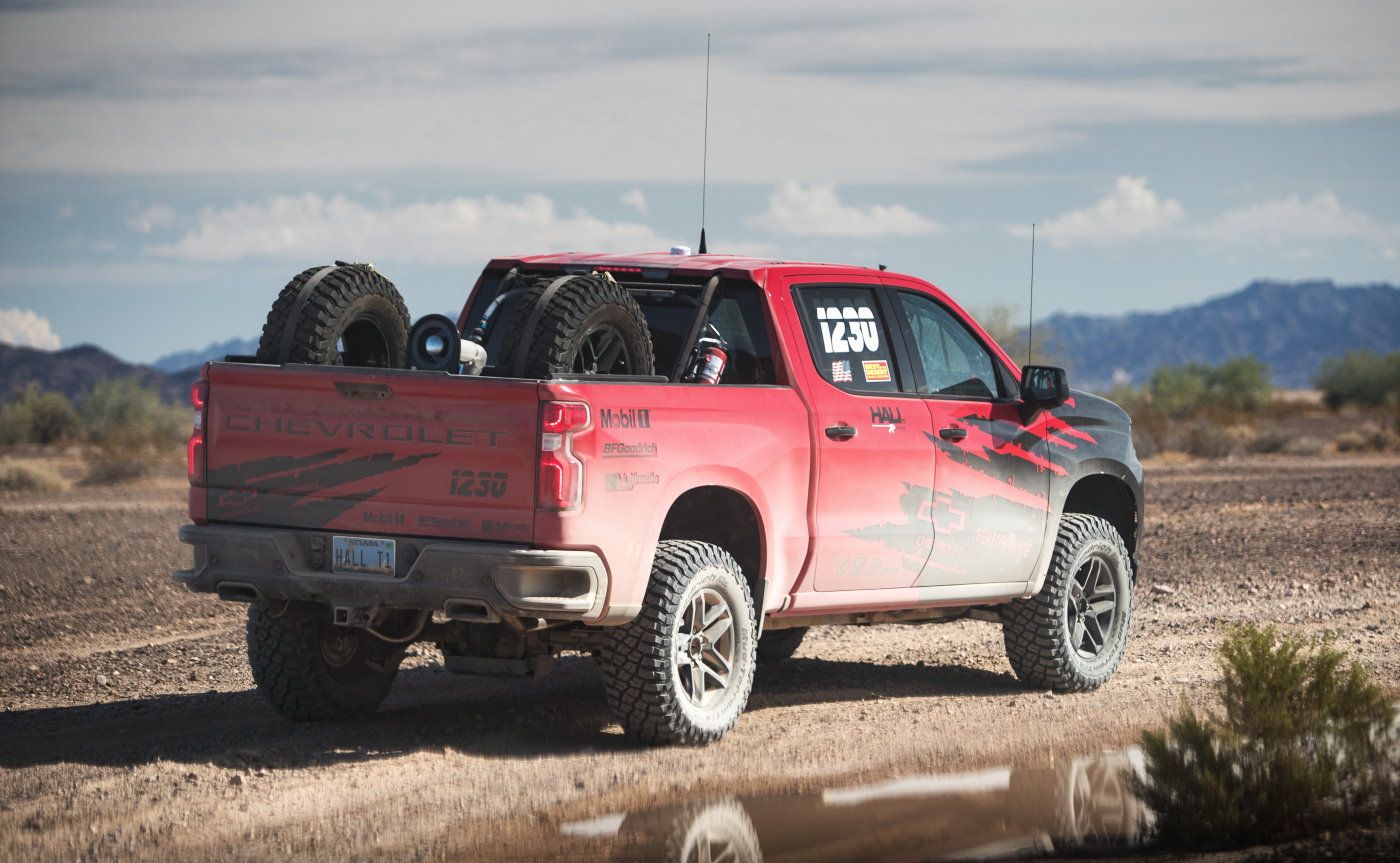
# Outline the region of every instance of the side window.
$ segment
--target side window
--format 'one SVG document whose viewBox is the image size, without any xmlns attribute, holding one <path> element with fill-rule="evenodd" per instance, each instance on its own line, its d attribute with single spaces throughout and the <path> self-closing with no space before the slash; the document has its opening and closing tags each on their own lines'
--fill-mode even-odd
<svg viewBox="0 0 1400 863">
<path fill-rule="evenodd" d="M 980 399 L 994 398 L 1000 393 L 994 358 L 961 322 L 946 309 L 928 297 L 914 293 L 902 291 L 897 295 L 913 336 L 915 351 L 923 366 L 926 393 Z"/>
<path fill-rule="evenodd" d="M 896 392 L 899 385 L 890 343 L 889 331 L 872 288 L 853 286 L 803 287 L 797 290 L 798 306 L 812 356 L 822 377 L 841 389 L 856 392 Z"/>
</svg>

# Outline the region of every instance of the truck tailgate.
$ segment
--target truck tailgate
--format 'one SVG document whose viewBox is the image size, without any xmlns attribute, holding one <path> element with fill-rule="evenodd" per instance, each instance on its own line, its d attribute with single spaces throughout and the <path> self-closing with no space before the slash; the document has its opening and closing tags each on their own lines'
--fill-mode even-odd
<svg viewBox="0 0 1400 863">
<path fill-rule="evenodd" d="M 284 367 L 215 363 L 208 370 L 206 521 L 355 532 L 521 542 L 533 539 L 534 478 L 539 405 L 535 383 L 456 377 L 436 373 L 333 367 Z"/>
</svg>

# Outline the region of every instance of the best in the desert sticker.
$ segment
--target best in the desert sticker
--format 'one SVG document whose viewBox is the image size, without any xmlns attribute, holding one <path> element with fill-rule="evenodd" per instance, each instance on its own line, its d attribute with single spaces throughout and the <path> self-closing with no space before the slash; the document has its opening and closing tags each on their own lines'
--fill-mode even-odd
<svg viewBox="0 0 1400 863">
<path fill-rule="evenodd" d="M 887 361 L 881 360 L 867 360 L 862 362 L 863 373 L 866 381 L 871 383 L 882 382 L 888 382 L 891 380 Z"/>
</svg>

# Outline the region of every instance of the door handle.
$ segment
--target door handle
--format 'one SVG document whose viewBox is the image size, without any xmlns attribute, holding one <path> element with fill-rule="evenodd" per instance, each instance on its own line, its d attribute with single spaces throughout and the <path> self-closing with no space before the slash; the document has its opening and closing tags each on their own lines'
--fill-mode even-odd
<svg viewBox="0 0 1400 863">
<path fill-rule="evenodd" d="M 939 435 L 942 439 L 953 442 L 961 441 L 967 437 L 967 429 L 961 427 L 952 426 L 939 429 Z"/>
<path fill-rule="evenodd" d="M 843 441 L 852 439 L 856 434 L 857 431 L 855 427 L 848 425 L 834 425 L 826 428 L 825 433 L 828 438 L 837 441 Z"/>
</svg>

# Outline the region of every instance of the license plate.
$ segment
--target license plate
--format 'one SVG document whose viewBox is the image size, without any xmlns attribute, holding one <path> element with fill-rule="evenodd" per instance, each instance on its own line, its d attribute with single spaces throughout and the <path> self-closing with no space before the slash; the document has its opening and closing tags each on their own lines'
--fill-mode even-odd
<svg viewBox="0 0 1400 863">
<path fill-rule="evenodd" d="M 340 573 L 370 574 L 388 576 L 395 575 L 395 540 L 369 537 L 333 536 L 333 550 L 332 571 Z"/>
</svg>

